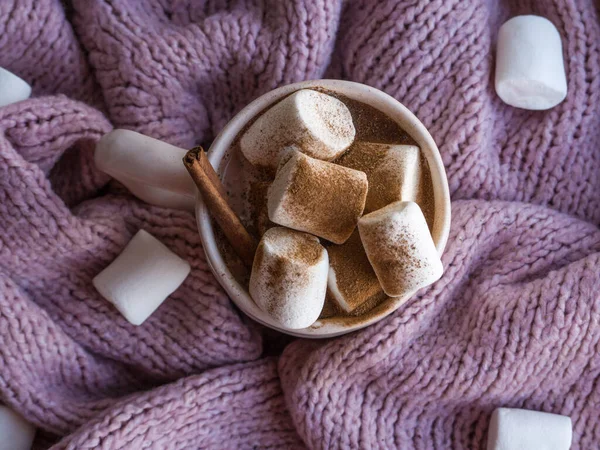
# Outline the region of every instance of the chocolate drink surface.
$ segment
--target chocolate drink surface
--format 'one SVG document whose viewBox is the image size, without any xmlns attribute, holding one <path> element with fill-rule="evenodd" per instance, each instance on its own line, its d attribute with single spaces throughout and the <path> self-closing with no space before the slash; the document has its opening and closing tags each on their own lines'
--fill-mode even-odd
<svg viewBox="0 0 600 450">
<path fill-rule="evenodd" d="M 244 132 L 262 113 L 260 113 L 240 132 L 232 144 L 218 169 L 228 194 L 233 209 L 239 216 L 242 223 L 257 240 L 270 228 L 277 226 L 269 220 L 267 212 L 267 195 L 268 189 L 274 178 L 274 173 L 252 166 L 245 158 L 240 150 L 239 141 Z M 328 91 L 323 92 L 336 97 L 344 103 L 350 111 L 356 131 L 355 143 L 351 145 L 347 151 L 333 162 L 344 166 L 344 157 L 349 155 L 355 146 L 365 142 L 380 144 L 399 145 L 415 145 L 413 139 L 394 121 L 380 111 L 369 105 Z M 420 192 L 416 201 L 422 210 L 431 231 L 434 219 L 433 188 L 429 169 L 425 156 L 420 155 L 421 172 L 419 186 L 414 189 Z M 250 271 L 235 254 L 219 229 L 215 226 L 215 234 L 218 247 L 231 273 L 242 286 L 248 288 L 250 275 Z M 320 318 L 330 320 L 352 316 L 358 319 L 386 300 L 386 296 L 375 296 L 373 300 L 350 312 L 341 310 L 332 299 L 329 292 Z M 366 163 L 377 163 L 377 157 L 367 158 Z M 325 247 L 334 245 L 325 240 L 321 240 Z"/>
</svg>

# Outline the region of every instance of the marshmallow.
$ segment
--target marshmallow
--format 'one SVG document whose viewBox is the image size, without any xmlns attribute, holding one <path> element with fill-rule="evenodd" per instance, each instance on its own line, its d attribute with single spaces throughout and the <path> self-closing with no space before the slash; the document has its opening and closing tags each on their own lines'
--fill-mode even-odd
<svg viewBox="0 0 600 450">
<path fill-rule="evenodd" d="M 316 235 L 340 245 L 349 238 L 356 226 L 357 222 L 363 211 L 367 194 L 368 184 L 366 175 L 362 172 L 312 158 L 295 150 L 291 150 L 282 157 L 282 161 L 268 195 L 268 212 L 270 220 L 277 224 Z"/>
<path fill-rule="evenodd" d="M 498 95 L 504 102 L 512 106 L 532 110 L 545 110 L 555 106 L 564 100 L 567 94 L 567 85 L 563 59 L 561 39 L 559 32 L 551 22 L 545 18 L 532 15 L 516 16 L 503 24 L 499 31 L 497 49 L 495 83 L 495 88 Z"/>
<path fill-rule="evenodd" d="M 421 175 L 420 148 L 412 145 L 394 145 L 364 142 L 355 142 L 349 150 L 336 163 L 340 165 L 365 172 L 367 176 L 369 187 L 365 208 L 365 213 L 374 211 L 396 201 L 417 201 Z"/>
<path fill-rule="evenodd" d="M 9 71 L 0 67 L 0 107 L 21 101 L 29 98 L 32 90 L 30 85 L 22 79 Z"/>
<path fill-rule="evenodd" d="M 423 214 L 418 205 L 413 202 L 395 202 L 379 210 L 364 216 L 360 219 L 358 225 L 360 236 L 368 258 L 386 294 L 393 297 L 399 297 L 411 293 L 436 281 L 440 278 L 443 272 L 443 267 Z"/>
<path fill-rule="evenodd" d="M 35 434 L 35 428 L 23 419 L 19 414 L 4 406 L 0 405 L 0 450 L 28 450 L 31 448 Z"/>
<path fill-rule="evenodd" d="M 268 229 L 263 236 L 256 253 L 250 278 L 249 291 L 256 304 L 275 321 L 285 328 L 290 329 L 306 328 L 317 320 L 323 308 L 326 294 L 329 263 L 327 252 L 315 236 L 279 227 Z"/>
<path fill-rule="evenodd" d="M 526 449 L 547 450 L 567 450 L 571 447 L 572 433 L 572 426 L 570 417 L 555 414 L 519 409 L 497 408 L 492 415 L 489 428 L 487 450 L 522 450 Z"/>
<path fill-rule="evenodd" d="M 385 295 L 364 250 L 358 231 L 355 231 L 343 245 L 332 245 L 327 248 L 330 264 L 328 278 L 328 288 L 330 295 L 339 307 L 339 308 L 347 313 L 353 313 L 362 306 L 366 306 L 378 300 L 385 299 Z"/>
<path fill-rule="evenodd" d="M 350 112 L 344 103 L 334 97 L 313 90 L 303 89 L 292 94 L 273 106 L 261 115 L 248 129 L 240 139 L 240 148 L 245 157 L 254 165 L 273 169 L 277 167 L 281 150 L 288 145 L 295 145 L 303 152 L 315 158 L 330 161 L 341 155 L 354 142 L 355 130 Z"/>
<path fill-rule="evenodd" d="M 99 274 L 93 280 L 93 284 L 100 294 L 115 306 L 126 319 L 134 325 L 140 325 L 161 305 L 163 301 L 179 287 L 191 271 L 188 263 L 172 252 L 158 240 L 144 230 L 139 230 L 117 258 Z"/>
<path fill-rule="evenodd" d="M 96 146 L 95 157 L 95 163 L 98 169 L 110 175 L 122 183 L 137 197 L 145 202 L 159 206 L 193 211 L 195 206 L 195 197 L 197 189 L 181 161 L 187 151 L 164 142 L 126 129 L 116 129 L 101 138 Z"/>
</svg>

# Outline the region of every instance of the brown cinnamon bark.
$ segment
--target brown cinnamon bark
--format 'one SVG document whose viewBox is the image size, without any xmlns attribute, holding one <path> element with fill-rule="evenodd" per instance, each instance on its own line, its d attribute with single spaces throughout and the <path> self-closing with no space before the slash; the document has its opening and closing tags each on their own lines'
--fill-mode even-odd
<svg viewBox="0 0 600 450">
<path fill-rule="evenodd" d="M 202 147 L 195 147 L 187 152 L 183 159 L 184 164 L 198 188 L 211 215 L 220 227 L 236 253 L 247 267 L 252 267 L 253 261 L 257 246 L 255 239 L 249 234 L 234 211 L 230 207 L 224 187 L 209 161 Z"/>
<path fill-rule="evenodd" d="M 214 169 L 212 165 L 209 161 L 206 153 L 202 147 L 196 147 L 191 150 L 197 152 L 198 156 L 197 158 L 200 166 L 204 171 L 213 185 L 217 188 L 220 194 L 227 203 L 229 203 L 228 196 L 222 183 L 219 177 Z"/>
</svg>

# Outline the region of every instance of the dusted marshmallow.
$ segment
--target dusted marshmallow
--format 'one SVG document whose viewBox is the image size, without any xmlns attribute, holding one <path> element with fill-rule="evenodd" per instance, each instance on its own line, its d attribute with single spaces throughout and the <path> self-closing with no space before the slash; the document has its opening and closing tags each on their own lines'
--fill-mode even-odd
<svg viewBox="0 0 600 450">
<path fill-rule="evenodd" d="M 303 89 L 292 94 L 270 108 L 253 123 L 243 135 L 240 141 L 241 150 L 246 158 L 254 165 L 273 169 L 277 167 L 282 149 L 290 144 L 296 146 L 304 153 L 315 158 L 330 161 L 341 155 L 354 142 L 355 130 L 350 112 L 344 103 L 334 97 L 313 90 Z"/>
<path fill-rule="evenodd" d="M 179 287 L 191 271 L 188 263 L 172 252 L 158 240 L 144 230 L 139 230 L 117 258 L 99 274 L 93 280 L 93 284 L 101 295 L 114 305 L 129 322 L 135 325 L 140 325 L 161 305 L 163 301 Z"/>
<path fill-rule="evenodd" d="M 349 313 L 375 302 L 384 299 L 385 295 L 364 250 L 358 231 L 355 231 L 343 245 L 332 245 L 327 248 L 330 264 L 328 280 L 328 288 L 331 296 L 342 310 Z"/>
<path fill-rule="evenodd" d="M 0 67 L 0 107 L 28 99 L 30 97 L 32 89 L 30 85 L 22 79 L 9 71 Z"/>
<path fill-rule="evenodd" d="M 0 405 L 0 450 L 28 450 L 31 448 L 35 434 L 35 428 L 23 419 L 19 414 L 4 406 Z"/>
<path fill-rule="evenodd" d="M 256 304 L 275 321 L 286 329 L 297 329 L 309 327 L 317 320 L 323 308 L 327 286 L 327 276 L 329 264 L 327 252 L 315 236 L 283 228 L 278 227 L 267 230 L 260 242 L 255 257 L 250 278 L 249 291 Z"/>
<path fill-rule="evenodd" d="M 495 83 L 495 88 L 498 95 L 505 103 L 515 107 L 532 110 L 545 110 L 555 106 L 564 100 L 567 94 L 567 87 L 560 34 L 554 25 L 548 19 L 532 15 L 516 16 L 503 24 L 499 31 L 497 49 Z"/>
<path fill-rule="evenodd" d="M 396 145 L 362 142 L 355 142 L 351 147 L 336 163 L 347 167 L 365 172 L 367 176 L 369 187 L 365 209 L 365 213 L 374 211 L 396 201 L 417 201 L 421 177 L 420 151 L 419 147 L 411 145 Z"/>
<path fill-rule="evenodd" d="M 438 280 L 443 272 L 443 267 L 423 214 L 418 205 L 413 202 L 395 202 L 381 209 L 364 216 L 359 221 L 358 226 L 362 242 L 369 260 L 386 294 L 393 297 L 399 297 L 409 294 Z"/>
<path fill-rule="evenodd" d="M 126 129 L 116 129 L 102 137 L 96 146 L 95 157 L 96 166 L 102 171 L 115 178 L 128 188 L 135 196 L 148 203 L 160 206 L 194 211 L 196 188 L 193 181 L 181 161 L 187 151 L 162 141 Z"/>
<path fill-rule="evenodd" d="M 367 176 L 362 172 L 312 158 L 295 150 L 290 150 L 284 157 L 268 195 L 268 211 L 270 220 L 277 224 L 316 235 L 340 245 L 347 240 L 355 229 L 358 220 L 364 209 L 368 187 Z"/>
<path fill-rule="evenodd" d="M 497 408 L 492 415 L 489 427 L 487 450 L 522 450 L 526 449 L 545 450 L 567 450 L 571 447 L 572 433 L 572 426 L 570 417 L 555 414 L 519 409 Z"/>
</svg>

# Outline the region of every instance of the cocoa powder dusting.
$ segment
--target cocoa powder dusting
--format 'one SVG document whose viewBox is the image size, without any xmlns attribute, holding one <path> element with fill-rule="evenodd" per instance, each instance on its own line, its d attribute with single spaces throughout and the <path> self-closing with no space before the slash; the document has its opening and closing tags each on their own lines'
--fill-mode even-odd
<svg viewBox="0 0 600 450">
<path fill-rule="evenodd" d="M 248 287 L 250 275 L 250 272 L 236 253 L 220 228 L 213 222 L 213 228 L 215 235 L 215 240 L 220 253 L 223 257 L 230 272 L 237 282 L 242 286 Z"/>
<path fill-rule="evenodd" d="M 378 317 L 381 315 L 386 315 L 391 312 L 396 308 L 398 303 L 405 303 L 407 299 L 404 299 L 384 296 L 369 307 L 369 305 L 366 306 L 364 311 L 356 311 L 354 315 L 340 314 L 336 316 L 328 317 L 323 320 L 324 323 L 335 323 L 347 327 L 351 327 L 356 325 L 360 325 L 373 318 Z"/>
<path fill-rule="evenodd" d="M 319 317 L 319 321 L 325 319 L 338 316 L 344 313 L 336 306 L 335 299 L 334 301 L 332 297 L 330 291 L 329 293 L 329 289 L 327 292 L 323 309 Z"/>
<path fill-rule="evenodd" d="M 357 170 L 366 171 L 364 172 L 371 171 L 378 165 L 385 155 L 391 145 L 383 146 L 371 146 L 367 143 L 362 141 L 355 141 L 350 147 L 347 152 L 335 161 L 334 162 L 343 166 Z"/>
<path fill-rule="evenodd" d="M 356 171 L 333 164 L 301 157 L 298 161 L 288 192 L 286 202 L 287 212 L 299 222 L 303 222 L 313 233 L 335 242 L 342 242 L 346 240 L 355 228 L 358 220 L 364 209 L 367 192 L 366 176 Z"/>
<path fill-rule="evenodd" d="M 296 261 L 304 264 L 308 266 L 311 266 L 317 263 L 321 257 L 322 247 L 318 241 L 311 236 L 303 234 L 302 239 L 298 242 L 294 242 L 293 245 L 289 246 L 286 256 Z"/>
<path fill-rule="evenodd" d="M 422 169 L 421 174 L 421 184 L 418 190 L 418 195 L 416 203 L 420 206 L 427 223 L 430 232 L 433 232 L 433 227 L 435 215 L 435 202 L 433 192 L 433 185 L 431 177 L 431 172 L 429 169 L 428 163 L 425 157 L 421 154 L 421 165 Z"/>
<path fill-rule="evenodd" d="M 262 237 L 266 231 L 276 225 L 269 220 L 267 202 L 268 196 L 268 190 L 271 184 L 270 182 L 262 181 L 251 181 L 248 194 L 248 204 L 250 211 L 250 215 L 252 219 L 249 228 L 250 231 L 259 237 Z"/>
<path fill-rule="evenodd" d="M 364 214 L 366 214 L 374 210 L 371 205 L 385 205 L 399 199 L 393 197 L 394 194 L 390 188 L 379 180 L 374 179 L 374 173 L 376 169 L 381 163 L 390 147 L 390 145 L 379 146 L 368 143 L 355 141 L 346 153 L 336 160 L 334 163 L 363 172 L 367 175 L 369 186 Z"/>
<path fill-rule="evenodd" d="M 371 266 L 363 247 L 358 231 L 355 231 L 345 244 L 339 245 L 332 245 L 327 248 L 331 270 L 335 271 L 337 287 L 351 314 L 356 314 L 358 308 L 361 312 L 368 306 L 372 307 L 385 296 L 375 273 Z M 370 305 L 365 305 L 370 302 Z"/>
</svg>

